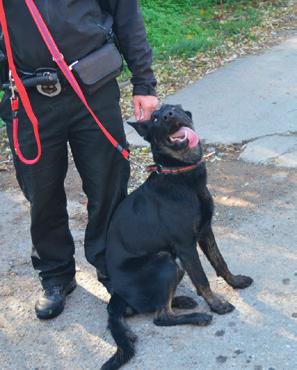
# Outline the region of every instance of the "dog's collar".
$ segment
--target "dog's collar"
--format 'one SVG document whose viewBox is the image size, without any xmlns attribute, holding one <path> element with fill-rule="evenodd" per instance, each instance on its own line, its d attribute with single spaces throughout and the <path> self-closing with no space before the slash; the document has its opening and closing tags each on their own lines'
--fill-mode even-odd
<svg viewBox="0 0 297 370">
<path fill-rule="evenodd" d="M 178 174 L 182 173 L 189 172 L 197 168 L 204 160 L 203 159 L 198 162 L 192 165 L 187 166 L 183 167 L 165 167 L 159 164 L 150 165 L 146 167 L 146 171 L 150 172 L 154 172 L 158 174 L 166 174 L 164 175 L 171 174 Z"/>
</svg>

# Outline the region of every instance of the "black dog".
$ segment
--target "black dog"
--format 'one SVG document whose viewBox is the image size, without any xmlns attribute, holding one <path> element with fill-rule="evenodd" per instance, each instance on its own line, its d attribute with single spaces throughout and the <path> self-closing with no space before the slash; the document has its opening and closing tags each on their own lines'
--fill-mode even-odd
<svg viewBox="0 0 297 370">
<path fill-rule="evenodd" d="M 247 288 L 252 282 L 252 278 L 245 276 L 231 274 L 217 246 L 211 226 L 213 210 L 213 201 L 206 184 L 207 180 L 206 167 L 202 159 L 202 148 L 198 136 L 193 130 L 193 125 L 190 113 L 183 110 L 181 106 L 163 105 L 160 110 L 154 112 L 150 121 L 130 123 L 144 139 L 150 142 L 153 155 L 156 165 L 151 168 L 152 173 L 146 182 L 124 200 L 117 209 L 112 220 L 108 234 L 106 259 L 113 292 L 108 306 L 109 328 L 118 347 L 116 354 L 104 364 L 102 369 L 106 370 L 117 369 L 133 357 L 136 337 L 122 319 L 129 314 L 155 312 L 154 324 L 162 326 L 191 324 L 196 325 L 208 325 L 213 317 L 204 313 L 196 313 L 177 315 L 173 313 L 172 308 L 193 308 L 198 304 L 189 297 L 174 297 L 175 291 L 184 274 L 184 270 L 188 273 L 199 295 L 203 296 L 213 312 L 224 314 L 233 310 L 234 306 L 212 294 L 208 280 L 203 270 L 196 247 L 197 242 L 216 271 L 217 275 L 223 277 L 229 285 L 235 288 Z"/>
</svg>

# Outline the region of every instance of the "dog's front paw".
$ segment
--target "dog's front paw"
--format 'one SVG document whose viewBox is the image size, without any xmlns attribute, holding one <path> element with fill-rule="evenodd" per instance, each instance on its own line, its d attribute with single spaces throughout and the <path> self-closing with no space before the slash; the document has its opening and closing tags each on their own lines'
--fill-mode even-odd
<svg viewBox="0 0 297 370">
<path fill-rule="evenodd" d="M 233 288 L 238 289 L 243 289 L 248 287 L 253 283 L 253 279 L 250 277 L 242 275 L 234 275 L 230 281 L 228 281 L 228 284 L 232 286 Z"/>
<path fill-rule="evenodd" d="M 232 304 L 226 301 L 222 301 L 218 299 L 214 299 L 216 300 L 210 304 L 210 307 L 212 311 L 216 313 L 221 315 L 226 314 L 233 311 L 235 308 Z"/>
</svg>

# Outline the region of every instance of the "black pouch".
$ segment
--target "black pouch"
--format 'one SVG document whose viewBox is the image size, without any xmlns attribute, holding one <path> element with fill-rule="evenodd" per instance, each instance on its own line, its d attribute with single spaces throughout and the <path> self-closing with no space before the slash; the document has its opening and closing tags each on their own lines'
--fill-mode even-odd
<svg viewBox="0 0 297 370">
<path fill-rule="evenodd" d="M 100 49 L 73 63 L 70 67 L 84 87 L 88 94 L 92 94 L 108 82 L 121 74 L 123 66 L 123 62 L 122 57 L 119 51 L 116 46 L 113 42 L 106 42 Z"/>
</svg>

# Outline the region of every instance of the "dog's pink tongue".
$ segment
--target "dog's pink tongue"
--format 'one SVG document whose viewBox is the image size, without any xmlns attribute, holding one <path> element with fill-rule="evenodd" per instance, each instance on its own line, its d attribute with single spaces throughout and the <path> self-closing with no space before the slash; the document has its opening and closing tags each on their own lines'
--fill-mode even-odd
<svg viewBox="0 0 297 370">
<path fill-rule="evenodd" d="M 173 138 L 183 138 L 186 136 L 189 142 L 189 147 L 192 148 L 197 146 L 199 142 L 199 137 L 197 133 L 191 129 L 187 127 L 181 127 L 178 131 L 171 136 Z"/>
</svg>

